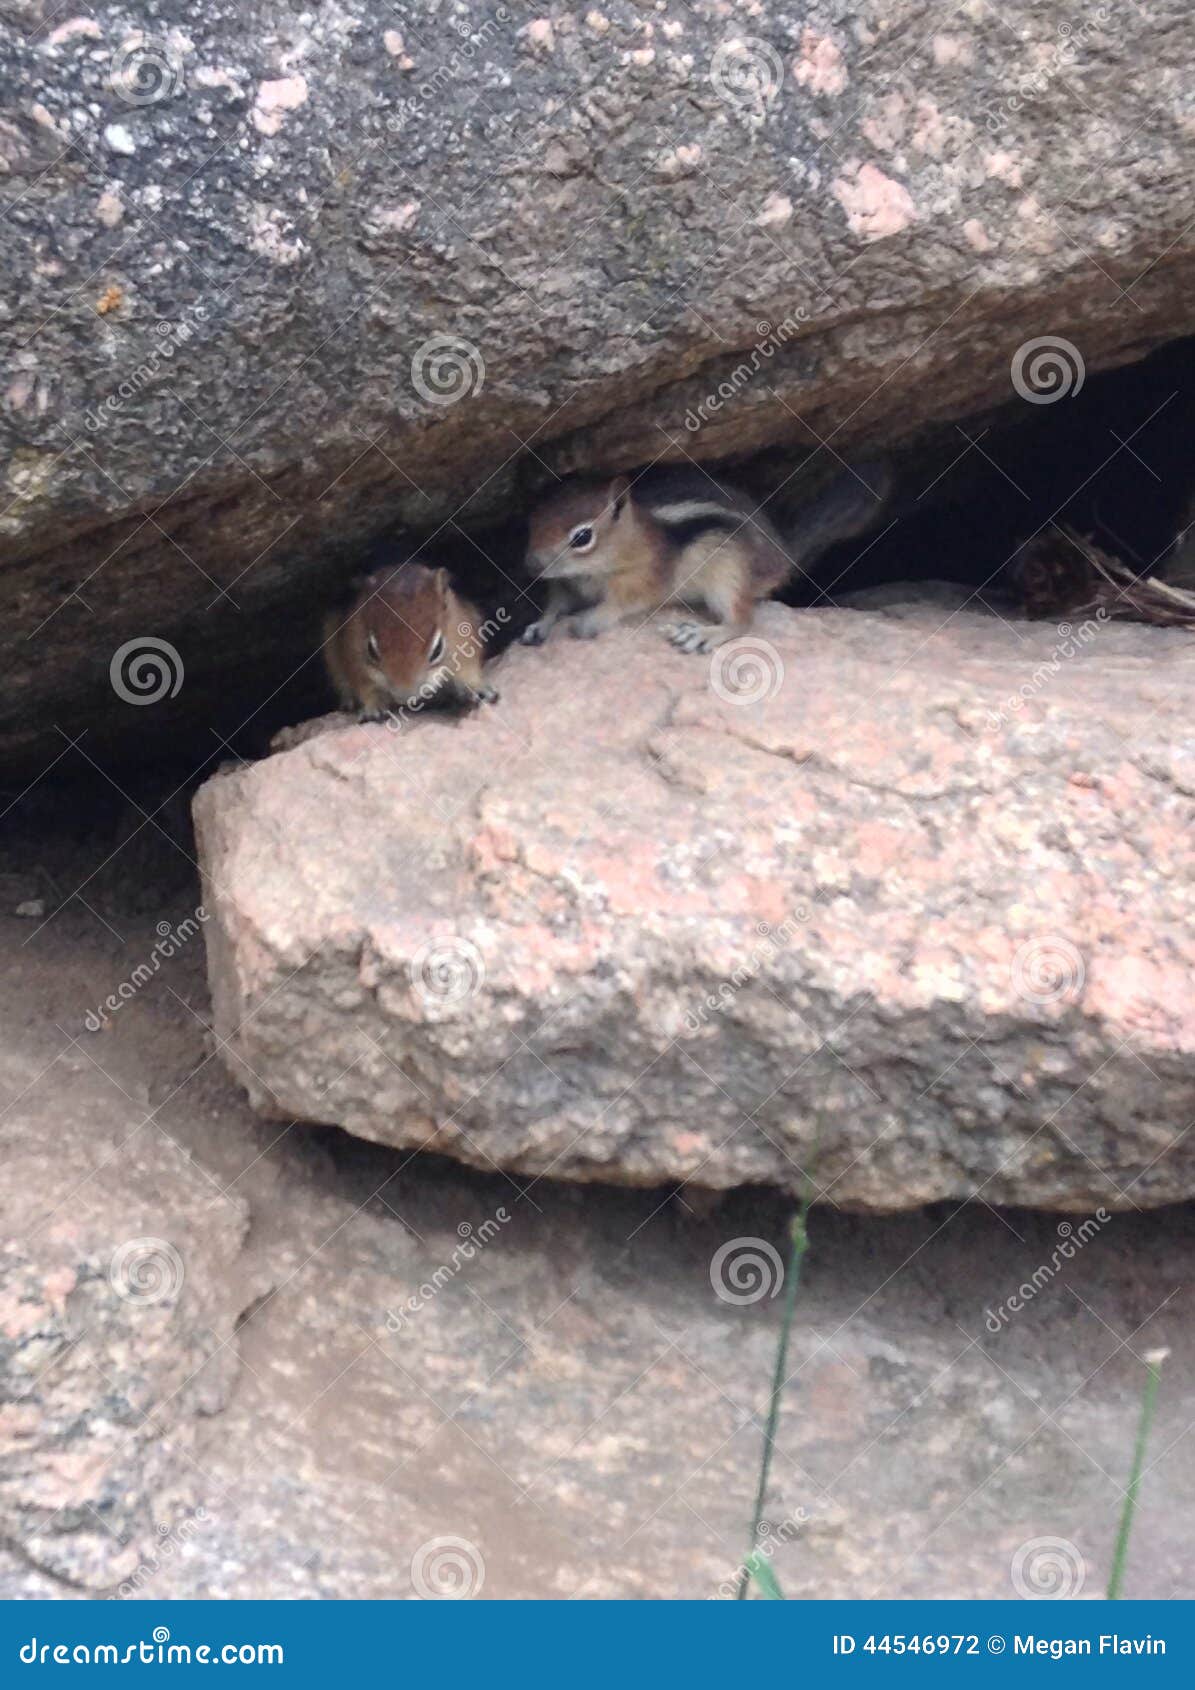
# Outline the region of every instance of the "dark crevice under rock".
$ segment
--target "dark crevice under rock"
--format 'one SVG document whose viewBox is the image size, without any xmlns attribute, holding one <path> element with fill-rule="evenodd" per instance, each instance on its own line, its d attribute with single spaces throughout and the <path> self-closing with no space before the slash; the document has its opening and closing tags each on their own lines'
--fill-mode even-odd
<svg viewBox="0 0 1195 1690">
<path fill-rule="evenodd" d="M 1195 483 L 1189 444 L 1195 430 L 1195 341 L 1181 340 L 1124 369 L 1087 377 L 1081 392 L 1047 406 L 1008 405 L 993 413 L 923 430 L 920 440 L 893 455 L 898 483 L 888 505 L 865 538 L 836 546 L 781 595 L 791 604 L 819 608 L 850 601 L 855 592 L 893 582 L 949 579 L 975 591 L 977 603 L 1016 604 L 1008 567 L 1024 540 L 1056 521 L 1090 533 L 1136 569 L 1160 569 L 1185 519 Z M 169 595 L 159 596 L 154 628 L 179 649 L 186 675 L 178 696 L 141 709 L 113 700 L 107 647 L 92 651 L 69 675 L 53 664 L 41 669 L 17 648 L 46 653 L 60 626 L 92 624 L 93 611 L 67 601 L 32 641 L 10 624 L 8 684 L 0 714 L 0 743 L 12 781 L 37 775 L 58 759 L 58 775 L 91 759 L 114 771 L 130 761 L 176 756 L 196 773 L 228 754 L 261 755 L 275 730 L 331 707 L 318 650 L 321 615 L 353 575 L 428 541 L 480 603 L 507 608 L 512 633 L 534 617 L 535 591 L 520 569 L 524 530 L 517 505 L 507 520 L 469 532 L 456 520 L 441 528 L 374 531 L 366 501 L 356 542 L 344 531 L 295 577 L 286 551 L 223 594 L 213 582 L 201 621 L 184 612 L 196 571 L 179 553 L 173 579 L 181 595 L 172 614 Z M 776 448 L 720 465 L 764 502 L 781 523 L 793 522 L 804 498 L 826 482 L 826 469 L 815 461 L 795 473 L 792 451 Z M 178 521 L 174 505 L 116 530 L 105 539 L 132 570 L 154 551 L 156 526 Z M 94 560 L 98 536 L 93 531 L 55 556 L 54 574 L 46 577 L 44 555 L 28 561 L 55 593 L 70 593 L 73 552 Z M 188 550 L 190 533 L 210 529 L 213 509 L 199 495 L 181 505 L 180 543 Z M 235 526 L 242 511 L 229 499 L 227 520 Z"/>
</svg>

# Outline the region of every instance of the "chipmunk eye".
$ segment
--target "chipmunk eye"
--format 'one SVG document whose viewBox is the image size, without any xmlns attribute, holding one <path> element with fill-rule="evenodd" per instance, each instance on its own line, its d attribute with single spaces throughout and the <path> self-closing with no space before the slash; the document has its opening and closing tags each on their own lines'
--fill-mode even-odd
<svg viewBox="0 0 1195 1690">
<path fill-rule="evenodd" d="M 594 531 L 591 526 L 585 525 L 572 530 L 569 537 L 569 546 L 574 549 L 583 551 L 589 549 L 594 541 Z"/>
<path fill-rule="evenodd" d="M 432 664 L 438 663 L 444 655 L 445 647 L 445 641 L 442 632 L 437 632 L 428 653 L 428 662 Z"/>
<path fill-rule="evenodd" d="M 380 662 L 380 647 L 375 633 L 368 633 L 366 644 L 367 653 L 370 659 L 375 662 Z"/>
</svg>

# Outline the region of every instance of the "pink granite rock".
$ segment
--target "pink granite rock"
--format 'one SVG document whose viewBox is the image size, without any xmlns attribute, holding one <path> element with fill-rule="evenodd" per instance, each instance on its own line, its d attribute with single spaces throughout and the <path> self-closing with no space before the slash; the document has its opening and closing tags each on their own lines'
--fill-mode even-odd
<svg viewBox="0 0 1195 1690">
<path fill-rule="evenodd" d="M 675 655 L 655 628 L 510 653 L 500 663 L 501 705 L 469 717 L 329 729 L 257 765 L 214 778 L 196 799 L 215 1016 L 225 1055 L 262 1112 L 338 1124 L 361 1136 L 530 1175 L 639 1184 L 680 1179 L 716 1188 L 759 1182 L 797 1190 L 807 1173 L 830 1202 L 891 1210 L 943 1198 L 1068 1207 L 1151 1205 L 1195 1194 L 1195 946 L 1193 858 L 1195 649 L 1185 633 L 1090 622 L 1071 630 L 924 603 L 882 611 L 764 609 L 753 636 L 712 659 Z"/>
<path fill-rule="evenodd" d="M 221 1410 L 237 1375 L 235 1319 L 250 1297 L 241 1284 L 240 1249 L 248 1224 L 247 1204 L 195 1165 L 135 1098 L 121 1097 L 97 1063 L 76 1055 L 57 1066 L 53 1121 L 46 1121 L 44 1069 L 7 1053 L 2 1076 L 5 1089 L 22 1084 L 0 1123 L 0 1539 L 27 1565 L 85 1591 L 130 1595 L 205 1522 L 195 1485 L 203 1477 L 192 1458 L 197 1418 Z"/>
</svg>

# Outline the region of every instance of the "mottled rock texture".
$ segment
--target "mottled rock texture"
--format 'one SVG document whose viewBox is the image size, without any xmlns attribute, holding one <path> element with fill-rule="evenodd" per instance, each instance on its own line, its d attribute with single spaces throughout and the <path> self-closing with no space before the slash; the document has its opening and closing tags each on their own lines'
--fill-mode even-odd
<svg viewBox="0 0 1195 1690">
<path fill-rule="evenodd" d="M 478 1165 L 585 1180 L 800 1187 L 806 1173 L 836 1203 L 892 1210 L 942 1197 L 1077 1208 L 1158 1204 L 1195 1192 L 1195 1030 L 1189 986 L 1195 962 L 1193 659 L 1188 634 L 1091 621 L 1071 630 L 949 609 L 932 600 L 885 611 L 764 609 L 755 636 L 712 661 L 674 654 L 656 627 L 507 654 L 495 673 L 504 701 L 472 718 L 333 728 L 262 763 L 212 779 L 196 799 L 215 1018 L 225 1053 L 262 1111 L 331 1123 L 396 1146 L 426 1146 Z"/>
<path fill-rule="evenodd" d="M 193 1456 L 197 1419 L 223 1408 L 237 1374 L 234 1319 L 249 1297 L 239 1280 L 238 1260 L 249 1209 L 196 1165 L 152 1119 L 142 1098 L 126 1094 L 123 1106 L 100 1068 L 80 1052 L 40 1068 L 8 1050 L 0 1076 L 6 1103 L 0 1141 L 0 1542 L 29 1566 L 88 1591 L 126 1584 L 170 1540 L 167 1556 L 194 1531 L 199 1504 Z M 47 1072 L 52 1068 L 56 1108 L 46 1113 Z"/>
<path fill-rule="evenodd" d="M 77 16 L 47 0 L 9 0 L 0 10 L 0 657 L 0 756 L 39 769 L 84 727 L 94 748 L 133 732 L 159 741 L 227 704 L 235 724 L 313 651 L 308 613 L 363 540 L 389 527 L 475 529 L 512 509 L 521 481 L 553 469 L 788 447 L 794 454 L 904 438 L 924 425 L 1009 402 L 1017 348 L 1043 334 L 1068 337 L 1089 369 L 1114 364 L 1195 327 L 1189 173 L 1195 48 L 1185 0 L 1096 9 L 1078 0 L 972 0 L 948 13 L 917 0 L 605 3 L 599 7 L 381 0 L 303 10 L 271 0 L 163 0 L 152 13 L 102 0 Z M 110 687 L 109 663 L 127 640 L 148 635 L 175 646 L 185 678 L 154 712 L 137 712 Z"/>
<path fill-rule="evenodd" d="M 0 1233 L 20 1229 L 21 1251 L 0 1254 L 0 1597 L 131 1594 L 158 1607 L 172 1598 L 402 1598 L 435 1592 L 437 1551 L 447 1547 L 441 1587 L 495 1598 L 704 1598 L 732 1593 L 745 1544 L 784 1300 L 779 1283 L 793 1203 L 757 1189 L 734 1192 L 699 1219 L 693 1195 L 527 1180 L 254 1116 L 214 1055 L 198 938 L 172 957 L 95 1033 L 85 1017 L 197 902 L 190 882 L 147 904 L 145 860 L 121 851 L 107 880 L 39 926 L 8 913 L 37 853 L 69 887 L 91 874 L 97 839 L 42 828 L 0 832 Z M 767 1503 L 769 1554 L 787 1597 L 993 1597 L 1105 1588 L 1140 1402 L 1142 1353 L 1170 1347 L 1134 1528 L 1126 1595 L 1165 1598 L 1195 1592 L 1195 1443 L 1190 1424 L 1195 1378 L 1195 1233 L 1191 1208 L 1069 1219 L 967 1204 L 881 1217 L 816 1210 L 796 1305 Z M 174 1245 L 186 1271 L 177 1300 L 118 1307 L 107 1278 L 115 1246 L 147 1231 Z M 139 1373 L 110 1340 L 134 1335 Z M 156 1448 L 154 1484 L 131 1456 Z"/>
</svg>

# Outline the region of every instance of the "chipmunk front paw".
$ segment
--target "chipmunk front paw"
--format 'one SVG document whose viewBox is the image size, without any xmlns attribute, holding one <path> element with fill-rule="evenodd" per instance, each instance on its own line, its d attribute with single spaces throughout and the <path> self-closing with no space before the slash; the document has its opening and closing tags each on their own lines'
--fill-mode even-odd
<svg viewBox="0 0 1195 1690">
<path fill-rule="evenodd" d="M 668 639 L 678 650 L 688 653 L 696 653 L 708 649 L 705 643 L 710 631 L 702 625 L 690 622 L 685 622 L 673 626 L 665 631 Z"/>
<path fill-rule="evenodd" d="M 520 636 L 521 643 L 528 645 L 537 645 L 545 643 L 549 637 L 555 621 L 543 618 L 529 625 Z"/>
<path fill-rule="evenodd" d="M 476 697 L 481 703 L 494 704 L 498 702 L 500 698 L 499 692 L 495 688 L 485 685 L 478 688 L 476 692 Z"/>
</svg>

